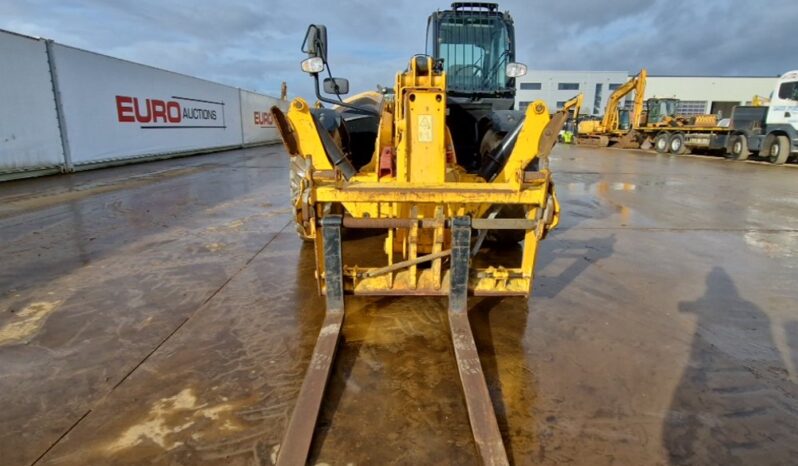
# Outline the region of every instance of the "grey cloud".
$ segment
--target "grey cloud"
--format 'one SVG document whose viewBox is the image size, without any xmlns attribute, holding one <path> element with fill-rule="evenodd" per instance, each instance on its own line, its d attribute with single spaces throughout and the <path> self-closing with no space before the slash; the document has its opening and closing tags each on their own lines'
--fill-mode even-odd
<svg viewBox="0 0 798 466">
<path fill-rule="evenodd" d="M 521 14 L 514 13 L 517 22 L 523 24 L 527 12 L 535 11 L 541 14 L 528 22 L 536 24 L 536 28 L 519 28 L 518 38 L 521 49 L 530 57 L 529 66 L 540 68 L 582 69 L 612 69 L 634 71 L 645 65 L 654 74 L 776 75 L 794 67 L 794 40 L 789 33 L 798 19 L 798 3 L 791 0 L 767 0 L 761 1 L 739 0 L 671 1 L 666 0 L 607 2 L 584 1 L 560 1 L 554 9 L 549 2 L 535 1 Z"/>
<path fill-rule="evenodd" d="M 416 0 L 382 1 L 277 0 L 212 2 L 205 0 L 111 2 L 100 0 L 64 0 L 57 2 L 34 0 L 0 0 L 0 28 L 51 38 L 59 42 L 216 81 L 273 94 L 279 92 L 281 80 L 288 81 L 290 94 L 312 97 L 311 80 L 299 71 L 300 45 L 307 23 L 321 22 L 329 27 L 331 64 L 335 73 L 351 79 L 353 90 L 372 89 L 375 84 L 392 84 L 396 72 L 404 68 L 410 55 L 423 51 L 427 16 L 433 8 L 445 9 L 449 2 L 434 3 Z M 798 3 L 793 0 L 742 0 L 666 1 L 617 0 L 610 2 L 591 0 L 510 0 L 500 3 L 500 8 L 510 10 L 515 18 L 519 59 L 533 68 L 626 70 L 632 72 L 645 65 L 654 74 L 737 74 L 774 75 L 795 67 L 793 30 L 798 14 Z"/>
</svg>

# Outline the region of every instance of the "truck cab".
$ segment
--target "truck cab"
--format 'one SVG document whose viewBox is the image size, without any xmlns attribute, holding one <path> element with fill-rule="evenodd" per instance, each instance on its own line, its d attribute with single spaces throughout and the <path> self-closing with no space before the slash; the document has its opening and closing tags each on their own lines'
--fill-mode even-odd
<svg viewBox="0 0 798 466">
<path fill-rule="evenodd" d="M 751 153 L 755 153 L 775 164 L 783 164 L 793 157 L 798 156 L 798 70 L 785 73 L 777 82 L 768 107 L 754 106 L 744 106 L 736 107 L 731 117 L 731 127 L 733 131 L 728 143 L 728 151 L 733 159 L 745 160 Z"/>
<path fill-rule="evenodd" d="M 766 120 L 768 131 L 782 132 L 791 138 L 793 150 L 798 146 L 798 71 L 792 71 L 783 75 L 778 82 L 768 107 L 768 112 Z"/>
</svg>

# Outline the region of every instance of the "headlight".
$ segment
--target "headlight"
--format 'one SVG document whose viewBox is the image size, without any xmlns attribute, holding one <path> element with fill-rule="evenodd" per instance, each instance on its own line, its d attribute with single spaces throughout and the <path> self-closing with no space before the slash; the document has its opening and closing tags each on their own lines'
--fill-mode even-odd
<svg viewBox="0 0 798 466">
<path fill-rule="evenodd" d="M 301 68 L 303 72 L 310 73 L 321 73 L 324 69 L 324 63 L 321 57 L 312 57 L 308 58 L 301 62 Z"/>
<path fill-rule="evenodd" d="M 506 65 L 506 75 L 511 78 L 521 77 L 527 74 L 527 67 L 525 64 L 513 62 L 511 62 Z"/>
</svg>

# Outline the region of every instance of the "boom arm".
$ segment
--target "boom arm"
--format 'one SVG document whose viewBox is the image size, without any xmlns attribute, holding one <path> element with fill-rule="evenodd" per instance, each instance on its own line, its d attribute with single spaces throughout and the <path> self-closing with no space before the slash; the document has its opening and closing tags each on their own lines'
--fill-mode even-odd
<svg viewBox="0 0 798 466">
<path fill-rule="evenodd" d="M 632 119 L 632 127 L 635 128 L 639 126 L 639 121 L 643 106 L 647 75 L 647 71 L 644 67 L 638 75 L 632 78 L 617 89 L 610 95 L 604 114 L 601 125 L 605 131 L 616 131 L 619 127 L 619 117 L 618 106 L 622 98 L 635 91 L 635 100 Z"/>
<path fill-rule="evenodd" d="M 567 101 L 566 101 L 561 110 L 567 113 L 569 111 L 573 108 L 573 118 L 576 119 L 578 118 L 584 98 L 584 94 L 580 92 L 578 95 Z"/>
</svg>

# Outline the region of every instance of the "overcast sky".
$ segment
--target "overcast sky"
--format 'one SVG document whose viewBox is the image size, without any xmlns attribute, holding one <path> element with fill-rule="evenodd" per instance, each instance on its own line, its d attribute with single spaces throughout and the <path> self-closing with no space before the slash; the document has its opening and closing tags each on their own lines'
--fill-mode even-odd
<svg viewBox="0 0 798 466">
<path fill-rule="evenodd" d="M 288 82 L 290 95 L 310 96 L 311 80 L 298 69 L 303 57 L 299 49 L 308 23 L 314 22 L 328 25 L 330 63 L 335 75 L 349 78 L 353 91 L 372 89 L 377 84 L 392 85 L 396 71 L 403 69 L 412 54 L 424 51 L 426 19 L 432 8 L 445 9 L 451 2 L 411 0 L 231 0 L 215 2 L 206 0 L 105 0 L 0 0 L 0 29 L 49 38 L 65 44 L 269 94 L 278 95 L 281 81 Z M 798 22 L 798 0 L 558 0 L 511 0 L 499 2 L 500 8 L 511 12 L 516 23 L 517 59 L 535 69 L 623 70 L 634 73 L 645 65 L 651 74 L 776 75 L 798 67 L 796 29 Z"/>
</svg>

